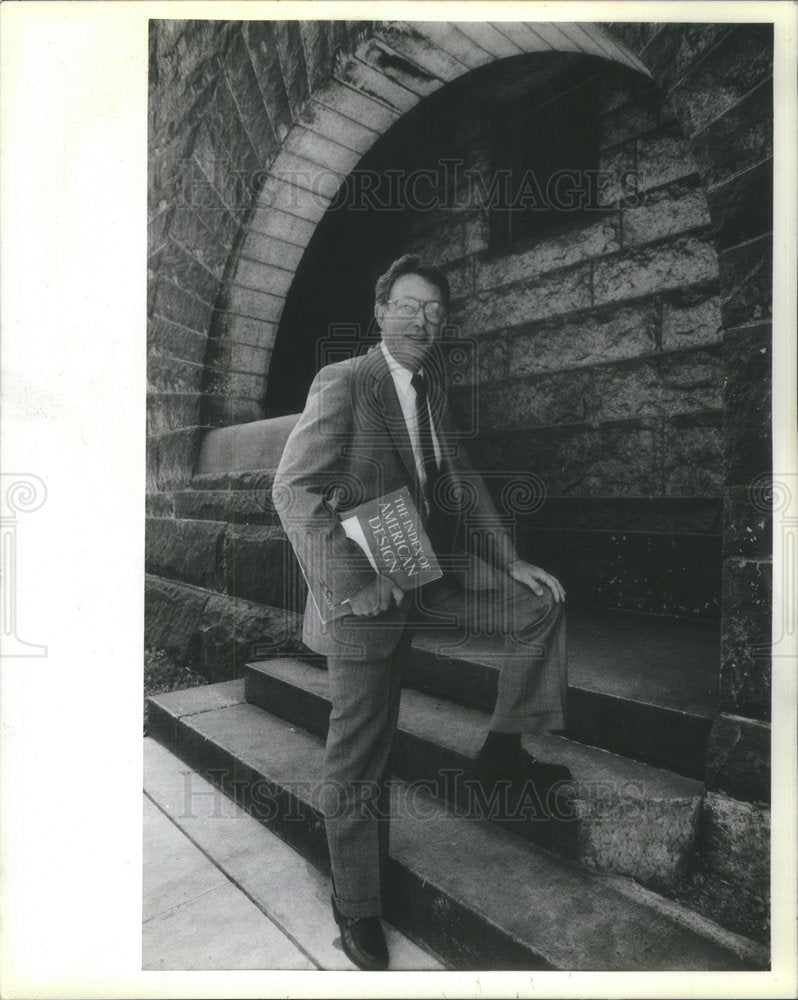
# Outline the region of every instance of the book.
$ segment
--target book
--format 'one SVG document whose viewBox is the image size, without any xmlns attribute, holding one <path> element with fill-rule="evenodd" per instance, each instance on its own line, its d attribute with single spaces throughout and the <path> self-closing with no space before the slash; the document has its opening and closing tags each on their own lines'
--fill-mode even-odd
<svg viewBox="0 0 798 1000">
<path fill-rule="evenodd" d="M 374 571 L 389 578 L 393 584 L 393 597 L 397 604 L 401 601 L 403 594 L 442 577 L 443 573 L 424 527 L 420 515 L 407 487 L 400 488 L 368 501 L 345 513 L 341 520 L 343 531 L 364 551 Z M 351 613 L 348 601 L 319 611 L 324 623 Z"/>
</svg>

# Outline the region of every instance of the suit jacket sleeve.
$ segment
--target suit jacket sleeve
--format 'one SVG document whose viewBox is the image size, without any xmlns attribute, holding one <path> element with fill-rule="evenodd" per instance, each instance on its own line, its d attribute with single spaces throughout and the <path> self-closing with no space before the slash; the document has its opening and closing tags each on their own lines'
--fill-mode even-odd
<svg viewBox="0 0 798 1000">
<path fill-rule="evenodd" d="M 343 446 L 351 437 L 353 418 L 351 393 L 347 369 L 332 365 L 319 371 L 311 387 L 303 414 L 288 439 L 274 481 L 273 500 L 281 521 L 299 561 L 309 587 L 318 603 L 331 607 L 353 596 L 374 578 L 375 572 L 360 547 L 345 535 L 338 516 L 328 500 L 338 487 L 346 489 L 344 461 L 341 456 Z"/>
</svg>

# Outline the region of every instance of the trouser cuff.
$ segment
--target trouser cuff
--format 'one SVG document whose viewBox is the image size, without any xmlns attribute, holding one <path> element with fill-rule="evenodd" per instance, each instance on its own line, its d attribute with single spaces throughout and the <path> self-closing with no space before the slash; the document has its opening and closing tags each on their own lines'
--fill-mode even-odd
<svg viewBox="0 0 798 1000">
<path fill-rule="evenodd" d="M 339 912 L 344 916 L 354 919 L 359 919 L 367 917 L 380 916 L 382 912 L 381 900 L 377 899 L 373 899 L 365 901 L 352 901 L 343 899 L 333 891 L 336 906 Z"/>
</svg>

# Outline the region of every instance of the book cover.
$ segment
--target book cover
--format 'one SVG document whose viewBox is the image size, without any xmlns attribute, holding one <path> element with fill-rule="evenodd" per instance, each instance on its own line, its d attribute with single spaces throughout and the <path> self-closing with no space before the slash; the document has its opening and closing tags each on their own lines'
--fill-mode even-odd
<svg viewBox="0 0 798 1000">
<path fill-rule="evenodd" d="M 403 593 L 440 578 L 443 574 L 419 513 L 406 486 L 363 504 L 345 513 L 341 520 L 342 529 L 364 552 L 374 570 L 390 579 L 394 585 L 393 594 L 396 604 L 400 602 Z M 313 594 L 323 622 L 327 623 L 351 613 L 348 602 L 322 608 Z"/>
</svg>

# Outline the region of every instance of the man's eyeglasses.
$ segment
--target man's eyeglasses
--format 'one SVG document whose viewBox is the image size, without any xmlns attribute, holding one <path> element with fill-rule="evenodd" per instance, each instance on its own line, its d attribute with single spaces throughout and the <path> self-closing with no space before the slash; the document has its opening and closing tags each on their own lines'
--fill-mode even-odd
<svg viewBox="0 0 798 1000">
<path fill-rule="evenodd" d="M 413 319 L 422 308 L 426 320 L 434 324 L 439 324 L 446 318 L 447 310 L 443 304 L 437 301 L 423 301 L 410 297 L 403 297 L 398 299 L 388 300 L 386 304 L 394 306 L 394 312 L 396 316 L 406 319 Z"/>
</svg>

